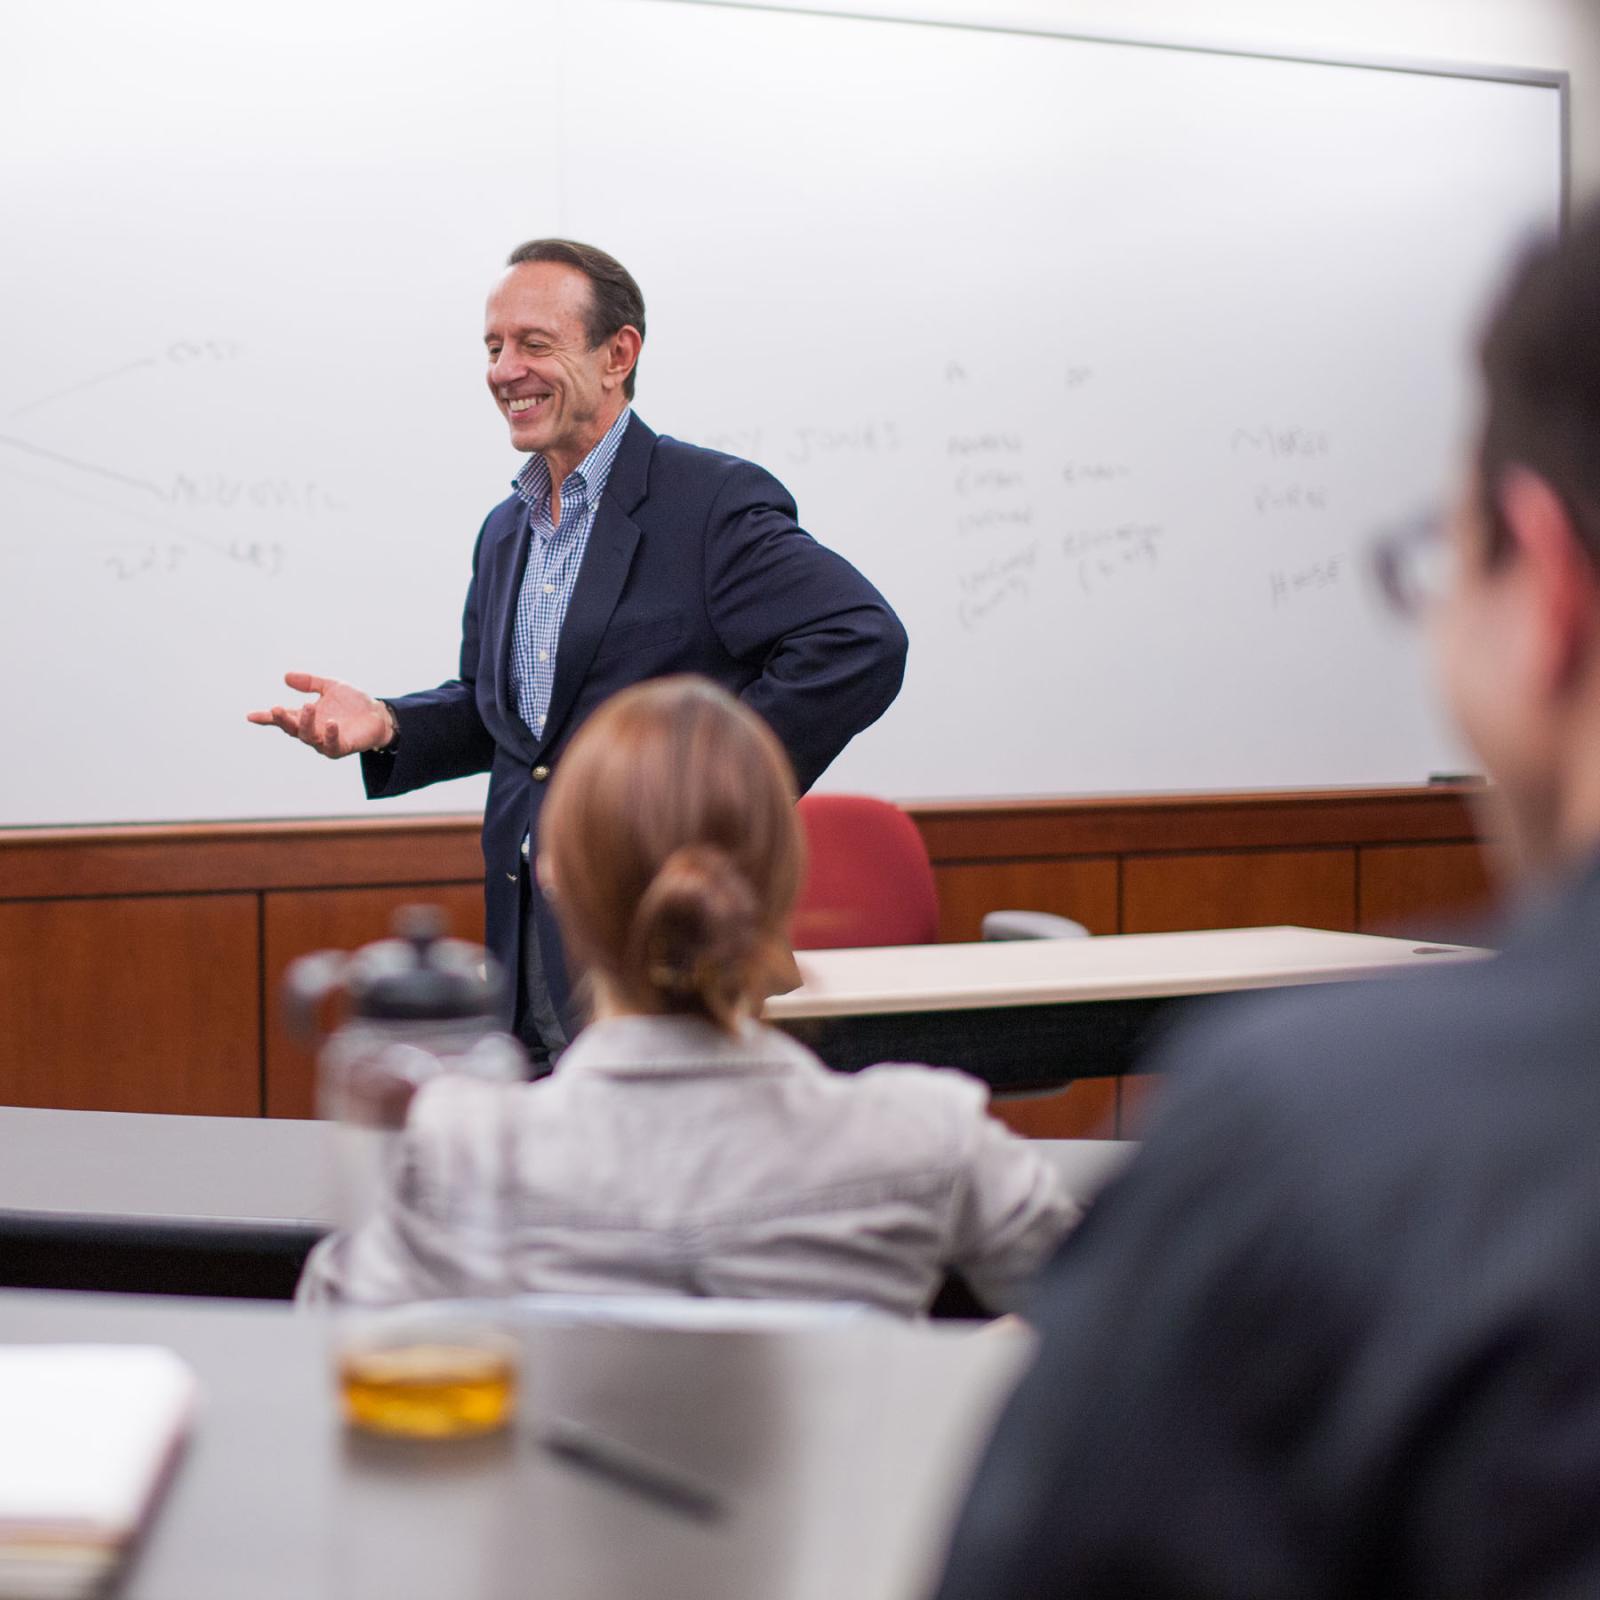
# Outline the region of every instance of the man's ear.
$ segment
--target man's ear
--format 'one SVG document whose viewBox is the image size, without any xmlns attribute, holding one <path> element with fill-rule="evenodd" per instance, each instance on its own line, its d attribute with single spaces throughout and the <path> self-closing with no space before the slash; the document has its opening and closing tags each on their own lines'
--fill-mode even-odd
<svg viewBox="0 0 1600 1600">
<path fill-rule="evenodd" d="M 1536 630 L 1534 658 L 1542 684 L 1553 693 L 1567 689 L 1587 668 L 1600 640 L 1600 582 L 1566 504 L 1543 477 L 1527 468 L 1513 467 L 1506 472 L 1497 489 L 1498 505 L 1512 544 L 1511 558 L 1520 568 L 1517 578 L 1530 608 L 1530 622 Z"/>
<path fill-rule="evenodd" d="M 606 377 L 616 385 L 620 385 L 636 365 L 642 346 L 642 338 L 637 329 L 630 324 L 626 324 L 609 339 Z"/>
</svg>

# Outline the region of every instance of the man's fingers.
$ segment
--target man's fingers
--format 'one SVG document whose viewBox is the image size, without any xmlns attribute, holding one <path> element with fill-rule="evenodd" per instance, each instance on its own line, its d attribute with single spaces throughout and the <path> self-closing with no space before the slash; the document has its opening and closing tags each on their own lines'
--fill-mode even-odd
<svg viewBox="0 0 1600 1600">
<path fill-rule="evenodd" d="M 255 725 L 276 726 L 290 736 L 311 746 L 330 758 L 337 758 L 346 753 L 341 747 L 338 723 L 330 721 L 318 727 L 315 702 L 291 709 L 279 706 L 266 710 L 247 712 L 247 720 Z M 311 677 L 304 674 L 288 674 L 289 679 Z"/>
<path fill-rule="evenodd" d="M 294 714 L 279 705 L 267 710 L 247 713 L 247 720 L 258 725 L 277 727 L 292 736 L 297 735 L 297 721 Z"/>
<path fill-rule="evenodd" d="M 349 753 L 342 743 L 338 722 L 331 720 L 319 722 L 318 709 L 323 703 L 319 698 L 291 710 L 277 705 L 268 710 L 247 712 L 247 720 L 257 725 L 273 725 L 332 759 Z M 327 690 L 338 686 L 336 682 L 311 673 L 292 671 L 284 675 L 285 685 L 301 693 L 322 696 Z"/>
</svg>

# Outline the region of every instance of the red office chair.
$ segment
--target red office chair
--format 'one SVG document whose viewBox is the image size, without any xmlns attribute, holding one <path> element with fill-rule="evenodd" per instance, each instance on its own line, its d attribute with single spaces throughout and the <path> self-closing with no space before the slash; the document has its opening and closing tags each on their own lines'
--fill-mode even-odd
<svg viewBox="0 0 1600 1600">
<path fill-rule="evenodd" d="M 931 943 L 938 940 L 939 909 L 932 867 L 919 831 L 904 810 L 884 800 L 861 795 L 813 794 L 799 800 L 798 813 L 808 846 L 808 867 L 793 922 L 793 945 L 796 950 Z M 982 932 L 984 939 L 1082 937 L 1088 930 L 1072 920 L 1040 911 L 995 911 L 984 916 Z"/>
<path fill-rule="evenodd" d="M 808 868 L 793 921 L 793 948 L 810 949 L 933 943 L 938 939 L 939 910 L 931 864 L 919 831 L 906 813 L 888 802 L 869 796 L 826 794 L 805 796 L 798 803 L 798 813 L 807 844 Z"/>
</svg>

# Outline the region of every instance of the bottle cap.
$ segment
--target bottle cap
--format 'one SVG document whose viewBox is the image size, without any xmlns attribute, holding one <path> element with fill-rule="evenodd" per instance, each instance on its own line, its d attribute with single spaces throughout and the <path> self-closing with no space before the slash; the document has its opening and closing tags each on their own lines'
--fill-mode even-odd
<svg viewBox="0 0 1600 1600">
<path fill-rule="evenodd" d="M 435 906 L 414 905 L 401 908 L 393 920 L 394 938 L 365 947 L 352 958 L 347 980 L 352 1010 L 359 1017 L 378 1020 L 426 1021 L 431 1020 L 492 1019 L 498 1015 L 505 986 L 498 966 L 479 946 L 444 936 L 444 916 Z"/>
</svg>

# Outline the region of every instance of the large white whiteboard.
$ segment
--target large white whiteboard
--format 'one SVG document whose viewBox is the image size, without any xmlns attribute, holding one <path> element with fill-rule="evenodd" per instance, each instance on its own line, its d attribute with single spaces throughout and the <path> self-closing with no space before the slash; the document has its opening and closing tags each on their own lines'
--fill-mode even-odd
<svg viewBox="0 0 1600 1600">
<path fill-rule="evenodd" d="M 248 15 L 188 0 L 117 11 L 72 2 L 9 12 L 0 39 L 8 282 L 0 304 L 0 630 L 8 679 L 0 823 L 68 823 L 340 814 L 365 810 L 354 763 L 329 764 L 242 720 L 296 666 L 396 693 L 450 676 L 473 535 L 516 467 L 480 382 L 481 299 L 509 245 L 542 232 L 592 238 L 631 265 L 650 307 L 637 407 L 654 428 L 761 460 L 796 492 L 806 526 L 860 564 L 907 620 L 913 655 L 902 700 L 823 780 L 909 798 L 1412 782 L 1460 763 L 1430 703 L 1415 637 L 1382 619 L 1359 559 L 1370 530 L 1445 494 L 1471 421 L 1470 334 L 1514 247 L 1561 214 L 1564 112 L 1560 83 L 1534 74 L 1489 78 L 650 0 L 471 0 L 449 7 L 291 2 Z M 468 782 L 410 796 L 409 809 L 470 809 L 482 787 Z"/>
</svg>

